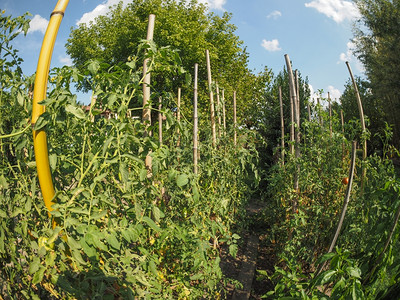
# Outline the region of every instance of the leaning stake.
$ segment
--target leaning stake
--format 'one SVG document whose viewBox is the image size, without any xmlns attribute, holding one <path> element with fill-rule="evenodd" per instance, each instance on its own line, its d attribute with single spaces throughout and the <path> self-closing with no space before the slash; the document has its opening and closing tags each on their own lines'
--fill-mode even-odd
<svg viewBox="0 0 400 300">
<path fill-rule="evenodd" d="M 215 117 L 214 104 L 212 87 L 211 68 L 210 61 L 209 50 L 206 50 L 206 57 L 207 69 L 208 85 L 209 89 L 210 105 L 211 122 L 212 136 L 212 145 L 214 149 L 216 146 L 216 130 Z"/>
<path fill-rule="evenodd" d="M 234 146 L 238 145 L 237 144 L 237 133 L 236 129 L 237 123 L 236 106 L 236 91 L 234 91 L 233 94 L 233 114 L 234 130 Z"/>
<path fill-rule="evenodd" d="M 285 151 L 284 132 L 284 119 L 283 110 L 282 91 L 281 86 L 279 86 L 279 94 L 280 110 L 281 128 L 281 165 L 284 166 L 285 162 L 284 163 L 285 155 Z"/>
<path fill-rule="evenodd" d="M 198 125 L 197 104 L 197 93 L 198 87 L 197 89 L 198 73 L 198 64 L 196 63 L 194 67 L 194 91 L 193 112 L 193 125 L 194 123 L 193 130 L 193 158 L 194 174 L 197 174 L 198 170 L 197 168 L 198 160 L 198 139 L 197 141 L 198 133 Z"/>
<path fill-rule="evenodd" d="M 69 0 L 59 0 L 51 15 L 50 19 L 43 41 L 37 67 L 34 89 L 32 113 L 32 117 L 31 122 L 33 126 L 36 123 L 39 117 L 45 110 L 45 106 L 38 103 L 46 98 L 46 95 L 49 69 L 53 50 L 57 34 Z M 50 168 L 49 161 L 47 143 L 47 137 L 44 129 L 33 130 L 33 137 L 35 157 L 36 163 L 40 186 L 45 204 L 49 212 L 53 210 L 52 205 L 54 204 L 52 201 L 55 194 Z"/>
<path fill-rule="evenodd" d="M 359 92 L 350 66 L 348 61 L 346 61 L 346 63 L 353 85 L 355 92 L 356 97 L 360 116 L 360 120 L 362 128 L 362 135 L 361 142 L 363 146 L 363 160 L 365 160 L 367 156 L 367 143 L 365 133 L 366 135 L 366 129 L 363 110 L 362 104 Z M 363 166 L 362 168 L 361 181 L 361 186 L 360 188 L 362 196 L 364 189 L 364 181 L 366 174 L 366 170 Z"/>
<path fill-rule="evenodd" d="M 354 173 L 355 164 L 356 156 L 356 141 L 352 141 L 352 149 L 351 164 L 349 174 L 349 180 L 344 201 L 340 218 L 337 227 L 335 234 L 332 240 L 329 248 L 328 253 L 332 252 L 335 245 L 343 224 L 344 219 L 346 212 L 350 197 L 352 185 Z M 326 263 L 326 260 L 320 267 L 317 271 L 315 276 L 316 276 L 321 272 L 324 267 Z"/>
</svg>

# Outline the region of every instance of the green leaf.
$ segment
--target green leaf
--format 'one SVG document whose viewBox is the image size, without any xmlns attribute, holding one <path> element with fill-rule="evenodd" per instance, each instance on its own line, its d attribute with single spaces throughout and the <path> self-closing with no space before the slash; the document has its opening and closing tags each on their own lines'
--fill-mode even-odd
<svg viewBox="0 0 400 300">
<path fill-rule="evenodd" d="M 152 259 L 149 263 L 149 267 L 150 271 L 154 274 L 152 275 L 158 276 L 157 272 L 157 268 L 156 265 Z"/>
<path fill-rule="evenodd" d="M 236 257 L 238 250 L 238 246 L 236 244 L 232 244 L 230 245 L 229 246 L 229 253 L 233 258 L 237 258 Z"/>
<path fill-rule="evenodd" d="M 5 188 L 3 189 L 8 189 L 8 184 L 6 179 L 3 174 L 2 176 L 1 174 L 0 179 L 0 187 Z"/>
<path fill-rule="evenodd" d="M 179 187 L 182 187 L 189 183 L 188 175 L 184 174 L 181 174 L 177 176 L 176 182 Z"/>
<path fill-rule="evenodd" d="M 157 226 L 153 220 L 146 216 L 144 216 L 143 219 L 144 222 L 151 228 L 155 231 L 159 232 L 161 231 L 160 227 Z"/>
<path fill-rule="evenodd" d="M 353 267 L 348 267 L 346 271 L 347 271 L 347 272 L 351 277 L 360 278 L 361 278 L 361 273 L 360 269 Z"/>
<path fill-rule="evenodd" d="M 96 257 L 96 252 L 95 248 L 92 247 L 88 245 L 86 241 L 83 238 L 82 240 L 81 238 L 80 243 L 84 252 L 89 258 L 94 257 Z"/>
<path fill-rule="evenodd" d="M 74 239 L 70 236 L 69 237 L 68 235 L 67 240 L 69 246 L 72 250 L 76 250 L 81 248 L 81 244 Z"/>
<path fill-rule="evenodd" d="M 322 285 L 328 282 L 335 273 L 336 275 L 336 270 L 329 270 L 327 271 L 322 274 L 321 275 L 322 277 L 321 281 L 321 285 Z"/>
<path fill-rule="evenodd" d="M 32 281 L 32 284 L 35 285 L 41 282 L 43 278 L 44 274 L 44 273 L 46 269 L 45 267 L 41 266 L 38 271 L 34 274 Z"/>
<path fill-rule="evenodd" d="M 165 215 L 164 214 L 158 207 L 154 206 L 153 209 L 153 214 L 155 221 L 155 222 L 159 222 L 161 218 L 163 218 Z"/>
<path fill-rule="evenodd" d="M 22 106 L 24 105 L 24 101 L 25 101 L 24 97 L 21 92 L 22 91 L 18 91 L 17 96 L 17 100 L 19 105 Z"/>
<path fill-rule="evenodd" d="M 88 70 L 93 74 L 91 75 L 95 75 L 98 71 L 100 69 L 100 65 L 98 61 L 97 60 L 93 60 L 89 63 L 88 68 Z"/>
<path fill-rule="evenodd" d="M 35 256 L 29 266 L 29 274 L 33 274 L 34 273 L 39 269 L 40 265 L 40 258 L 36 256 Z"/>
<path fill-rule="evenodd" d="M 117 250 L 119 250 L 121 246 L 120 242 L 117 239 L 115 235 L 115 233 L 113 233 L 109 235 L 108 236 L 106 239 L 107 243 L 112 247 Z"/>
<path fill-rule="evenodd" d="M 94 212 L 91 216 L 91 219 L 96 220 L 101 219 L 101 218 L 106 216 L 108 212 L 106 211 L 108 210 L 101 210 L 103 211 L 98 211 Z"/>
<path fill-rule="evenodd" d="M 52 170 L 55 170 L 57 162 L 57 154 L 53 153 L 49 155 L 49 163 Z"/>
<path fill-rule="evenodd" d="M 86 117 L 86 116 L 82 109 L 78 107 L 74 106 L 70 104 L 67 104 L 65 107 L 66 112 L 68 112 L 72 114 L 76 117 L 80 119 L 85 119 Z"/>
<path fill-rule="evenodd" d="M 128 170 L 125 163 L 124 162 L 120 162 L 119 166 L 119 170 L 122 180 L 125 185 L 128 183 L 129 175 Z"/>
<path fill-rule="evenodd" d="M 48 118 L 48 113 L 46 112 L 42 114 L 41 114 L 37 120 L 34 126 L 34 130 L 37 131 L 43 129 L 48 123 L 49 122 L 47 116 Z"/>
<path fill-rule="evenodd" d="M 82 257 L 81 252 L 78 250 L 73 250 L 72 253 L 72 257 L 80 264 L 85 265 L 87 264 Z"/>
</svg>

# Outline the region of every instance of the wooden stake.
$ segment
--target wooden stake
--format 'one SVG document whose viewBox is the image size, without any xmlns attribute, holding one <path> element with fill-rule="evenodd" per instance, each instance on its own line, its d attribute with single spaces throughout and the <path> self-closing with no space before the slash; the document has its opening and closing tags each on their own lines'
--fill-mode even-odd
<svg viewBox="0 0 400 300">
<path fill-rule="evenodd" d="M 341 215 L 337 226 L 335 234 L 332 240 L 329 248 L 328 253 L 332 252 L 335 245 L 343 224 L 344 219 L 346 212 L 350 197 L 352 185 L 354 173 L 355 164 L 356 156 L 356 141 L 352 141 L 352 151 L 351 164 L 349 172 L 349 181 L 347 187 L 345 198 L 343 204 Z M 315 276 L 317 276 L 321 272 L 324 267 L 326 263 L 326 260 L 318 269 Z"/>
<path fill-rule="evenodd" d="M 143 84 L 143 113 L 142 117 L 143 123 L 145 123 L 148 128 L 151 124 L 151 107 L 149 102 L 150 100 L 150 85 L 151 75 L 149 71 L 148 73 L 148 66 L 149 60 L 147 57 L 144 61 L 143 66 L 143 77 L 144 75 Z M 152 41 L 154 32 L 155 15 L 151 14 L 152 15 L 149 15 L 148 27 L 147 36 L 147 41 Z"/>
<path fill-rule="evenodd" d="M 180 123 L 180 115 L 181 99 L 181 88 L 178 88 L 177 105 L 177 122 Z M 180 131 L 178 126 L 177 133 L 178 137 L 177 142 L 177 147 L 180 147 Z"/>
<path fill-rule="evenodd" d="M 293 114 L 295 118 L 295 122 L 297 126 L 295 134 L 295 157 L 297 160 L 300 156 L 300 129 L 299 127 L 300 121 L 298 118 L 299 114 L 297 112 L 298 108 L 297 101 L 297 96 L 294 79 L 292 68 L 289 56 L 285 53 L 285 57 L 287 68 L 289 83 L 290 92 L 290 96 L 292 99 L 294 112 Z M 294 189 L 298 194 L 299 188 L 299 182 L 300 166 L 298 163 L 296 170 L 294 174 Z M 293 202 L 293 211 L 295 214 L 297 207 L 297 202 L 298 200 L 296 196 Z"/>
<path fill-rule="evenodd" d="M 158 115 L 159 131 L 159 140 L 160 146 L 163 142 L 163 135 L 162 128 L 163 120 L 163 116 L 161 112 L 162 106 L 162 97 L 159 97 L 159 102 L 158 111 L 159 109 Z"/>
<path fill-rule="evenodd" d="M 197 62 L 194 66 L 194 91 L 193 112 L 193 162 L 194 169 L 193 171 L 195 175 L 198 173 L 198 166 L 197 168 L 198 162 L 198 121 L 197 106 L 198 98 L 197 100 L 198 94 L 198 89 L 197 85 L 198 77 L 198 66 Z"/>
<path fill-rule="evenodd" d="M 285 151 L 284 132 L 284 123 L 283 106 L 282 93 L 281 86 L 279 86 L 279 95 L 280 109 L 281 127 L 281 166 L 284 166 L 285 162 L 284 161 L 285 155 Z"/>
<path fill-rule="evenodd" d="M 223 118 L 223 133 L 225 137 L 226 135 L 226 112 L 225 103 L 224 90 L 223 88 L 221 92 L 222 94 L 222 102 Z"/>
<path fill-rule="evenodd" d="M 362 104 L 360 96 L 357 85 L 354 78 L 351 68 L 348 61 L 346 61 L 346 64 L 348 68 L 355 92 L 356 97 L 359 111 L 360 116 L 360 120 L 362 128 L 362 133 L 365 134 L 366 130 L 364 116 Z M 366 158 L 367 154 L 367 143 L 365 139 L 363 137 L 362 141 L 363 145 L 363 160 Z"/>
<path fill-rule="evenodd" d="M 218 83 L 217 81 L 216 86 L 216 90 L 217 104 L 216 109 L 218 121 L 218 135 L 220 139 L 221 137 L 221 125 L 222 125 L 220 109 L 220 93 Z"/>
<path fill-rule="evenodd" d="M 151 125 L 151 114 L 150 93 L 150 84 L 151 76 L 148 70 L 148 64 L 149 60 L 145 58 L 143 65 L 143 77 L 144 75 L 143 84 L 143 109 L 142 120 L 146 127 L 145 134 L 151 136 L 151 132 L 147 130 Z M 150 41 L 153 39 L 154 30 L 155 16 L 154 14 L 150 14 L 149 17 L 147 35 L 147 40 Z M 145 161 L 145 165 L 148 172 L 147 176 L 149 179 L 152 175 L 152 158 L 149 153 L 146 157 Z"/>
<path fill-rule="evenodd" d="M 323 126 L 323 120 L 321 116 L 321 112 L 320 99 L 321 98 L 317 97 L 317 101 L 318 113 L 318 117 L 320 126 Z"/>
<path fill-rule="evenodd" d="M 300 96 L 299 89 L 300 91 L 299 85 L 298 70 L 295 70 L 295 80 L 296 94 L 297 106 L 296 104 L 297 110 L 296 108 L 297 118 L 296 123 L 297 127 L 297 131 L 298 129 L 300 133 Z"/>
<path fill-rule="evenodd" d="M 210 105 L 211 122 L 212 136 L 212 145 L 214 149 L 216 146 L 216 130 L 215 119 L 214 104 L 212 86 L 211 69 L 209 53 L 209 50 L 206 50 L 206 57 L 207 69 L 208 85 L 209 89 Z"/>
<path fill-rule="evenodd" d="M 234 146 L 238 145 L 237 144 L 237 133 L 236 128 L 237 124 L 236 107 L 236 91 L 234 91 L 233 94 L 233 115 L 234 131 Z"/>
<path fill-rule="evenodd" d="M 365 137 L 366 131 L 363 109 L 361 100 L 359 92 L 350 66 L 348 61 L 346 61 L 346 64 L 350 74 L 355 92 L 356 97 L 360 116 L 360 120 L 362 128 L 362 133 L 363 137 L 362 137 L 360 142 L 362 143 L 363 147 L 363 160 L 365 160 L 367 156 L 367 142 Z M 364 187 L 364 180 L 366 176 L 366 168 L 362 167 L 361 181 L 360 188 L 361 195 L 363 195 Z"/>
<path fill-rule="evenodd" d="M 342 109 L 340 110 L 341 118 L 342 132 L 344 136 L 344 120 L 343 111 Z M 342 143 L 342 161 L 344 161 L 345 151 L 345 145 L 343 141 Z"/>
<path fill-rule="evenodd" d="M 330 94 L 328 91 L 328 97 L 329 113 L 329 124 L 330 134 L 330 138 L 332 138 L 332 112 L 331 103 Z"/>
</svg>

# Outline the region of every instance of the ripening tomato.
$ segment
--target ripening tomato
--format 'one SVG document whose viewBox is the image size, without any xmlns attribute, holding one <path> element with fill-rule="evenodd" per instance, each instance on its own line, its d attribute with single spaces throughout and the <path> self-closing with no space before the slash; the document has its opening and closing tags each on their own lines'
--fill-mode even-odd
<svg viewBox="0 0 400 300">
<path fill-rule="evenodd" d="M 347 177 L 343 178 L 342 182 L 345 186 L 346 185 L 349 183 L 349 179 L 350 178 Z"/>
</svg>

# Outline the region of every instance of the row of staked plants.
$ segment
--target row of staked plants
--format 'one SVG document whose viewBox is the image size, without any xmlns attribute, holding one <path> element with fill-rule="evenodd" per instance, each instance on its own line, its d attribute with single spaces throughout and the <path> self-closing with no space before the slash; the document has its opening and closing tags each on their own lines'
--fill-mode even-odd
<svg viewBox="0 0 400 300">
<path fill-rule="evenodd" d="M 357 150 L 355 172 L 349 202 L 341 231 L 335 247 L 330 254 L 328 250 L 335 233 L 343 207 L 349 174 L 352 141 L 357 140 L 359 144 L 367 135 L 362 135 L 360 121 L 354 120 L 342 126 L 340 114 L 340 105 L 335 105 L 330 118 L 329 110 L 320 105 L 311 105 L 312 117 L 303 116 L 301 122 L 301 133 L 300 156 L 296 159 L 287 149 L 284 164 L 280 161 L 270 169 L 268 180 L 267 208 L 263 215 L 272 228 L 266 235 L 266 245 L 274 247 L 277 256 L 274 272 L 259 269 L 259 280 L 271 280 L 275 288 L 266 294 L 266 298 L 277 299 L 392 299 L 397 298 L 400 275 L 399 230 L 397 226 L 399 202 L 400 182 L 391 159 L 392 154 L 397 151 L 390 146 L 391 130 L 389 125 L 380 136 L 383 145 L 383 155 L 372 154 L 362 161 L 362 150 Z M 292 180 L 299 167 L 299 190 L 294 190 Z M 367 171 L 363 188 L 361 183 L 362 167 Z M 330 100 L 321 98 L 322 103 L 326 103 Z"/>
<path fill-rule="evenodd" d="M 184 76 L 177 53 L 168 48 L 157 48 L 153 43 L 143 43 L 136 54 L 125 63 L 112 66 L 96 61 L 88 61 L 84 73 L 70 66 L 51 70 L 47 98 L 41 103 L 46 106 L 46 111 L 34 125 L 36 130 L 45 130 L 48 136 L 49 160 L 56 192 L 54 210 L 49 214 L 43 202 L 37 176 L 30 120 L 32 105 L 31 97 L 33 78 L 23 74 L 20 67 L 21 61 L 11 43 L 21 30 L 26 31 L 29 25 L 26 16 L 14 18 L 1 15 L 0 99 L 0 294 L 6 299 L 127 299 L 144 298 L 167 299 L 199 298 L 218 299 L 221 295 L 225 284 L 219 264 L 221 247 L 226 247 L 233 256 L 236 252 L 239 235 L 235 234 L 247 200 L 258 180 L 256 175 L 257 153 L 251 143 L 245 143 L 245 136 L 254 141 L 253 132 L 240 129 L 237 147 L 232 144 L 233 128 L 228 127 L 226 134 L 221 136 L 217 148 L 212 147 L 209 128 L 201 127 L 199 174 L 193 172 L 191 116 L 183 114 L 180 123 L 176 119 L 176 97 L 173 91 L 152 94 L 153 103 L 163 96 L 165 119 L 162 145 L 158 140 L 157 134 L 150 135 L 140 119 L 130 117 L 142 109 L 130 105 L 131 101 L 140 102 L 142 98 L 142 64 L 144 55 L 152 60 L 152 70 L 167 70 L 175 76 Z M 72 90 L 73 85 L 91 86 L 94 100 L 89 111 L 83 110 Z M 144 163 L 147 154 L 152 156 L 151 177 Z M 187 98 L 183 105 L 191 107 L 191 100 Z M 101 116 L 106 112 L 112 112 L 112 118 Z M 149 129 L 157 133 L 157 122 Z M 202 120 L 210 119 L 203 114 Z"/>
</svg>

